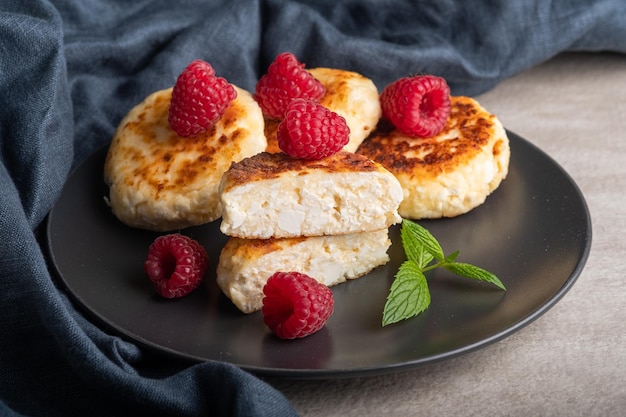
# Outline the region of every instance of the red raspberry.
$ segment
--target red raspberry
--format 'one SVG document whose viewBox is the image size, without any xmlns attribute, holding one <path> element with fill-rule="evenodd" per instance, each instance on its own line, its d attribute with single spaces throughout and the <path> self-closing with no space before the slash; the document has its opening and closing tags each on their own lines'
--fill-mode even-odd
<svg viewBox="0 0 626 417">
<path fill-rule="evenodd" d="M 300 63 L 294 55 L 288 52 L 285 52 L 278 55 L 268 69 L 267 73 L 261 77 L 256 86 L 255 91 L 255 97 L 265 115 L 271 118 L 282 119 L 288 105 L 292 99 L 297 98 L 309 99 L 318 102 L 322 98 L 325 93 L 325 87 L 307 71 L 304 68 L 304 64 Z"/>
<path fill-rule="evenodd" d="M 237 95 L 235 88 L 223 78 L 215 76 L 214 70 L 209 63 L 199 60 L 195 60 L 181 72 L 173 88 L 168 117 L 170 127 L 179 135 L 183 137 L 194 136 L 210 128 L 224 113 L 227 108 Z"/>
<path fill-rule="evenodd" d="M 303 338 L 321 329 L 332 314 L 334 306 L 333 293 L 328 287 L 305 274 L 294 272 L 276 272 L 268 280 L 263 290 L 264 295 L 262 311 L 264 322 L 274 334 L 283 339 Z"/>
<path fill-rule="evenodd" d="M 294 99 L 288 106 L 284 120 L 279 124 L 277 132 L 278 145 L 281 150 L 294 158 L 311 159 L 320 159 L 338 152 L 348 143 L 350 130 L 343 117 L 321 105 L 312 101 L 300 99 Z"/>
<path fill-rule="evenodd" d="M 203 278 L 208 266 L 208 256 L 204 248 L 196 241 L 186 236 L 176 233 L 160 236 L 150 245 L 144 265 L 144 269 L 155 286 L 157 293 L 166 298 L 178 298 L 186 295 L 198 287 Z"/>
<path fill-rule="evenodd" d="M 390 84 L 381 93 L 380 98 L 383 116 L 394 124 L 397 129 L 410 136 L 431 137 L 437 134 L 444 128 L 450 112 L 450 90 L 446 82 L 443 78 L 430 75 L 401 78 Z"/>
</svg>

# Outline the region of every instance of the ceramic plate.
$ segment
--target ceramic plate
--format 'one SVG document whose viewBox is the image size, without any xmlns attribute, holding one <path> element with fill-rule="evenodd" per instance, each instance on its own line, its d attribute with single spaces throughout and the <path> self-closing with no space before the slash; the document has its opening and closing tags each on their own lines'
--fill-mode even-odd
<svg viewBox="0 0 626 417">
<path fill-rule="evenodd" d="M 484 204 L 467 214 L 454 218 L 419 222 L 437 237 L 446 253 L 461 251 L 458 260 L 480 266 L 497 274 L 507 288 L 506 293 L 483 283 L 457 277 L 445 271 L 436 271 L 427 276 L 432 299 L 430 308 L 418 317 L 385 327 L 381 326 L 382 311 L 393 277 L 404 257 L 397 226 L 391 228 L 390 262 L 362 278 L 333 287 L 336 310 L 322 331 L 303 339 L 284 341 L 273 337 L 263 323 L 261 313 L 243 314 L 221 293 L 214 280 L 214 270 L 220 250 L 226 239 L 219 231 L 219 222 L 182 230 L 206 247 L 213 265 L 204 284 L 192 294 L 182 299 L 166 300 L 156 295 L 142 269 L 148 246 L 159 234 L 126 227 L 113 216 L 104 199 L 108 192 L 102 180 L 104 149 L 96 153 L 74 172 L 48 218 L 47 240 L 50 257 L 60 280 L 72 298 L 97 322 L 129 340 L 171 358 L 193 361 L 221 360 L 257 374 L 301 378 L 321 378 L 355 376 L 394 372 L 454 357 L 488 345 L 512 334 L 546 312 L 571 288 L 585 264 L 591 244 L 591 222 L 583 196 L 569 175 L 553 159 L 524 139 L 510 132 L 512 156 L 508 177 Z"/>
</svg>

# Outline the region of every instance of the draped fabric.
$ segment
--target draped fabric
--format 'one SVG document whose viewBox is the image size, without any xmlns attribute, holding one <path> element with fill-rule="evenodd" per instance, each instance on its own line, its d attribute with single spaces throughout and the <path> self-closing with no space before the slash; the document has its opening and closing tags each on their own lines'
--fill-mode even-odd
<svg viewBox="0 0 626 417">
<path fill-rule="evenodd" d="M 326 66 L 353 70 L 373 79 L 379 89 L 400 76 L 428 72 L 447 78 L 453 94 L 476 95 L 491 88 L 500 81 L 564 51 L 599 51 L 626 52 L 626 3 L 621 0 L 483 1 L 318 0 L 304 1 L 270 0 L 153 0 L 4 0 L 0 5 L 0 234 L 0 414 L 37 416 L 116 415 L 201 416 L 289 416 L 297 414 L 284 396 L 262 380 L 228 363 L 170 364 L 92 323 L 76 308 L 52 277 L 42 247 L 41 225 L 60 193 L 70 172 L 95 150 L 107 144 L 124 114 L 152 91 L 172 86 L 180 70 L 197 57 L 211 63 L 217 74 L 250 91 L 277 53 L 290 50 L 309 67 Z"/>
</svg>

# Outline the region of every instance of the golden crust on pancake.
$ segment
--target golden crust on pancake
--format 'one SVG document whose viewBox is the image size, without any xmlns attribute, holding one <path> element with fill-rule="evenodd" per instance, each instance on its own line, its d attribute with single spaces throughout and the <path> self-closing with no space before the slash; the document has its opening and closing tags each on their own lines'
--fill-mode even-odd
<svg viewBox="0 0 626 417">
<path fill-rule="evenodd" d="M 263 288 L 269 277 L 276 271 L 297 271 L 308 275 L 329 287 L 365 275 L 375 268 L 388 262 L 389 258 L 387 251 L 391 243 L 388 237 L 388 229 L 378 231 L 336 236 L 304 237 L 277 239 L 250 239 L 230 238 L 222 249 L 217 268 L 217 283 L 227 297 L 245 314 L 261 309 L 263 296 Z"/>
<path fill-rule="evenodd" d="M 150 95 L 141 103 L 132 109 L 121 122 L 110 145 L 104 168 L 104 179 L 110 188 L 109 203 L 114 214 L 123 222 L 130 226 L 157 231 L 170 231 L 214 221 L 221 216 L 218 194 L 219 180 L 231 163 L 263 151 L 266 147 L 262 112 L 250 93 L 235 86 L 238 97 L 233 101 L 224 114 L 212 128 L 194 137 L 184 138 L 177 135 L 169 126 L 167 118 L 172 88 L 161 90 Z"/>
<path fill-rule="evenodd" d="M 375 172 L 388 172 L 381 165 L 367 158 L 345 151 L 341 151 L 322 159 L 316 160 L 293 158 L 284 153 L 274 153 L 262 152 L 233 164 L 226 173 L 222 187 L 222 192 L 228 191 L 232 187 L 258 181 L 290 176 L 302 176 L 316 172 L 324 171 L 329 174 L 345 172 L 360 172 L 364 173 Z"/>
<path fill-rule="evenodd" d="M 320 101 L 322 105 L 345 118 L 347 124 L 350 129 L 350 138 L 348 144 L 343 149 L 351 152 L 355 151 L 362 142 L 375 128 L 381 116 L 381 111 L 378 91 L 373 81 L 356 72 L 338 69 L 320 67 L 307 70 L 325 86 L 326 92 Z M 266 119 L 265 124 L 265 132 L 268 142 L 267 152 L 279 152 L 276 134 L 280 120 Z"/>
<path fill-rule="evenodd" d="M 381 121 L 377 129 L 356 151 L 382 164 L 398 178 L 404 190 L 404 199 L 400 205 L 399 212 L 402 217 L 411 219 L 453 217 L 467 212 L 483 203 L 488 195 L 497 188 L 508 173 L 510 154 L 509 141 L 505 131 L 497 117 L 483 109 L 478 102 L 468 97 L 451 97 L 451 112 L 443 131 L 431 138 L 412 138 L 400 132 L 385 121 Z"/>
<path fill-rule="evenodd" d="M 365 157 L 346 151 L 340 152 L 320 160 L 307 160 L 292 158 L 283 153 L 260 153 L 235 164 L 224 174 L 220 187 L 220 198 L 223 211 L 221 229 L 224 234 L 244 238 L 256 238 L 314 236 L 352 233 L 379 230 L 401 221 L 396 210 L 403 196 L 401 186 L 395 177 L 379 164 Z"/>
</svg>

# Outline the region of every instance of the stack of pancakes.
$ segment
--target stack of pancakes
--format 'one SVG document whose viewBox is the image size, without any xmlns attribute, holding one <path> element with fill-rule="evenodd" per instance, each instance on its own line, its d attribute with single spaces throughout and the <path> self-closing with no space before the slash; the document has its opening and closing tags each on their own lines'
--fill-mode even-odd
<svg viewBox="0 0 626 417">
<path fill-rule="evenodd" d="M 326 68 L 308 70 L 327 88 L 321 104 L 344 117 L 350 129 L 350 140 L 342 152 L 319 161 L 292 159 L 278 150 L 276 132 L 279 121 L 266 119 L 250 92 L 236 87 L 237 96 L 217 123 L 207 131 L 191 138 L 180 138 L 169 126 L 167 118 L 172 89 L 157 91 L 131 110 L 120 124 L 110 145 L 104 169 L 104 178 L 109 187 L 108 201 L 114 214 L 128 226 L 157 231 L 173 231 L 222 219 L 221 230 L 231 237 L 222 251 L 217 270 L 218 285 L 241 311 L 250 312 L 260 309 L 264 282 L 277 270 L 303 272 L 330 286 L 365 274 L 388 261 L 388 227 L 404 218 L 417 219 L 459 216 L 477 207 L 497 188 L 508 173 L 510 150 L 506 132 L 497 118 L 469 97 L 451 97 L 451 112 L 443 131 L 431 138 L 408 137 L 382 118 L 378 90 L 371 80 L 355 72 Z"/>
<path fill-rule="evenodd" d="M 222 250 L 217 269 L 217 283 L 223 291 L 241 311 L 248 313 L 261 309 L 263 285 L 275 271 L 297 271 L 308 275 L 329 286 L 362 276 L 390 260 L 387 251 L 391 243 L 388 237 L 388 227 L 401 221 L 397 209 L 404 196 L 400 184 L 393 174 L 369 158 L 346 151 L 316 161 L 296 159 L 282 153 L 264 152 L 235 163 L 225 172 L 220 185 L 220 200 L 222 208 L 221 232 L 231 237 Z"/>
<path fill-rule="evenodd" d="M 109 187 L 108 202 L 115 216 L 129 226 L 156 231 L 173 231 L 218 220 L 221 215 L 218 193 L 220 179 L 231 163 L 264 151 L 280 152 L 275 135 L 279 120 L 265 119 L 261 110 L 251 93 L 235 86 L 237 96 L 220 119 L 208 130 L 190 138 L 179 137 L 169 126 L 167 116 L 173 88 L 156 91 L 132 109 L 120 123 L 109 147 L 104 169 L 104 179 Z M 355 72 L 326 68 L 317 68 L 308 70 L 327 88 L 321 104 L 344 117 L 351 131 L 349 143 L 343 148 L 353 152 L 374 129 L 381 115 L 377 88 L 371 80 Z"/>
</svg>

